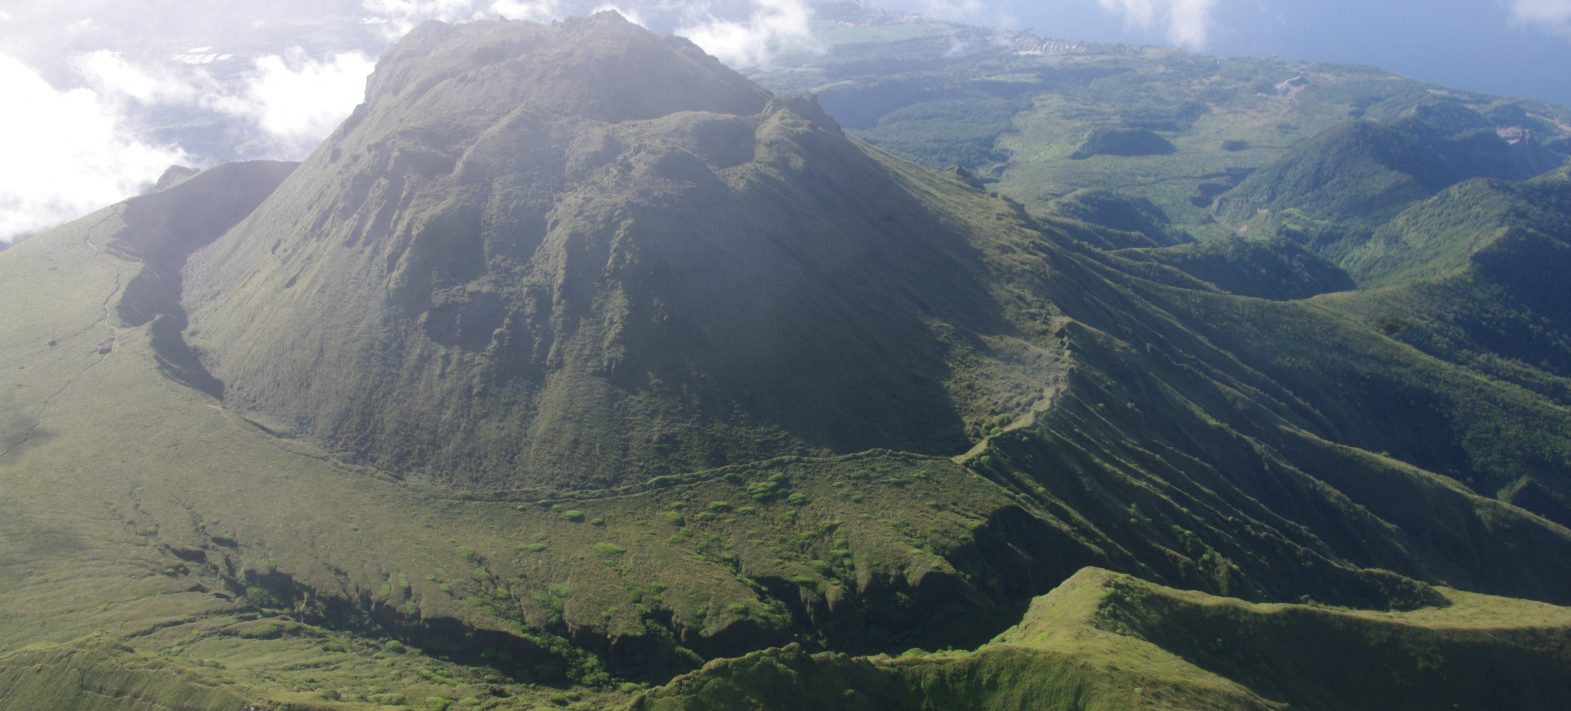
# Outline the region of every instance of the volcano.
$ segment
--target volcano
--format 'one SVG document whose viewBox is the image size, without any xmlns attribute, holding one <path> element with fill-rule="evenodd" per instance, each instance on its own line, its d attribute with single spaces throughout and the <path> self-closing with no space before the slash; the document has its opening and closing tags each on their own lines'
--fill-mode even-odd
<svg viewBox="0 0 1571 711">
<path fill-rule="evenodd" d="M 945 216 L 807 99 L 774 98 L 683 39 L 656 36 L 610 12 L 553 27 L 509 22 L 421 26 L 384 59 L 368 83 L 366 102 L 254 214 L 191 258 L 185 272 L 193 345 L 225 388 L 225 402 L 396 473 L 461 488 L 604 486 L 785 454 L 811 455 L 881 448 L 956 455 L 971 446 L 965 415 L 979 407 L 952 376 L 955 362 L 994 348 L 986 340 L 1021 337 L 988 286 L 976 228 Z"/>
</svg>

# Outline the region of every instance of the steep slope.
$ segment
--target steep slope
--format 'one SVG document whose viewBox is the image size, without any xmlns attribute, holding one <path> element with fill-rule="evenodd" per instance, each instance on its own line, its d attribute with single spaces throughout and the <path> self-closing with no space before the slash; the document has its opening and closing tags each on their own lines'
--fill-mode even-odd
<svg viewBox="0 0 1571 711">
<path fill-rule="evenodd" d="M 601 486 L 788 453 L 817 454 L 883 447 L 940 454 L 963 451 L 973 403 L 952 401 L 950 370 L 991 335 L 1010 335 L 964 225 L 936 214 L 808 102 L 773 99 L 683 40 L 657 37 L 608 13 L 555 28 L 510 23 L 424 27 L 385 59 L 369 84 L 367 102 L 255 215 L 194 257 L 188 275 L 193 339 L 214 375 L 225 383 L 227 401 L 397 473 L 464 488 Z"/>
<path fill-rule="evenodd" d="M 1329 262 L 1295 243 L 1282 238 L 1250 239 L 1234 235 L 1162 249 L 1148 249 L 1126 252 L 1125 256 L 1140 256 L 1171 266 L 1229 293 L 1273 299 L 1294 299 L 1353 288 L 1353 281 L 1346 273 Z"/>
<path fill-rule="evenodd" d="M 1387 287 L 1325 297 L 1327 307 L 1343 312 L 1420 351 L 1532 391 L 1564 407 L 1571 406 L 1571 310 L 1571 283 L 1564 279 L 1571 262 L 1571 173 L 1565 168 L 1527 182 L 1470 181 L 1411 208 L 1376 232 L 1376 237 L 1354 255 L 1370 274 L 1382 274 Z M 1528 505 L 1562 522 L 1571 521 L 1571 494 L 1536 473 L 1501 486 L 1499 496 Z"/>
<path fill-rule="evenodd" d="M 1448 607 L 1430 611 L 1379 615 L 1303 605 L 1252 605 L 1170 589 L 1095 569 L 1084 570 L 1033 603 L 1021 623 L 974 651 L 856 658 L 832 654 L 809 655 L 796 648 L 770 650 L 712 664 L 637 698 L 631 709 L 775 709 L 852 708 L 993 709 L 1256 709 L 1508 708 L 1553 708 L 1561 699 L 1571 622 L 1566 609 L 1447 591 Z M 1332 650 L 1368 649 L 1352 658 Z"/>
<path fill-rule="evenodd" d="M 10 378 L 0 403 L 0 655 L 61 667 L 44 675 L 0 674 L 0 698 L 79 697 L 92 670 L 135 668 L 98 689 L 118 700 L 149 690 L 270 706 L 432 705 L 609 705 L 717 658 L 776 674 L 791 694 L 797 667 L 910 648 L 972 648 L 1020 619 L 1030 600 L 1091 566 L 1244 601 L 1326 603 L 1377 611 L 1287 615 L 1293 625 L 1256 625 L 1270 609 L 1127 584 L 1132 601 L 1106 629 L 1056 640 L 1048 655 L 1018 635 L 956 667 L 943 658 L 897 662 L 933 672 L 891 677 L 883 662 L 853 662 L 886 703 L 977 698 L 1184 705 L 1333 703 L 1278 678 L 1315 658 L 1237 659 L 1193 643 L 1204 628 L 1258 653 L 1249 631 L 1318 639 L 1351 667 L 1393 671 L 1451 694 L 1484 689 L 1497 669 L 1474 657 L 1556 608 L 1517 601 L 1464 646 L 1406 629 L 1312 637 L 1348 617 L 1426 621 L 1467 598 L 1434 585 L 1561 603 L 1571 601 L 1571 410 L 1538 380 L 1504 378 L 1451 350 L 1416 348 L 1332 297 L 1273 301 L 1222 292 L 1266 285 L 1251 275 L 1098 247 L 1161 243 L 1160 208 L 1103 192 L 1075 195 L 1079 219 L 1038 218 L 962 173 L 929 171 L 848 138 L 809 101 L 769 98 L 681 43 L 604 16 L 562 24 L 427 25 L 384 61 L 362 109 L 307 164 L 216 167 L 28 241 L 0 254 L 0 364 Z M 1555 298 L 1553 231 L 1484 243 L 1463 273 Z M 1534 642 L 1501 657 L 1531 674 L 1512 703 L 1540 704 L 1537 664 L 1560 654 Z M 1103 653 L 1155 662 L 1137 685 L 1092 661 Z M 1067 595 L 1083 615 L 1045 619 L 1077 633 L 1109 594 Z M 1558 174 L 1508 189 L 1552 197 Z M 1293 264 L 1301 249 L 1256 254 L 1270 268 Z M 797 696 L 828 705 L 835 678 Z M 631 62 L 644 74 L 628 88 L 614 69 Z M 1404 651 L 1444 647 L 1440 662 Z M 794 642 L 800 652 L 749 654 Z"/>
<path fill-rule="evenodd" d="M 1076 220 L 1115 232 L 1096 245 L 1104 248 L 1149 247 L 1171 246 L 1188 242 L 1188 236 L 1169 230 L 1167 216 L 1148 200 L 1126 198 L 1109 191 L 1088 189 L 1076 191 L 1050 203 L 1047 210 L 1050 214 Z"/>
<path fill-rule="evenodd" d="M 1571 231 L 1571 197 L 1567 197 L 1567 187 L 1571 185 L 1571 166 L 1525 181 L 1475 180 L 1458 184 L 1425 201 L 1408 208 L 1388 222 L 1376 228 L 1371 239 L 1344 259 L 1350 273 L 1367 286 L 1401 285 L 1452 277 L 1472 267 L 1487 269 L 1497 282 L 1534 282 L 1528 262 L 1477 257 L 1511 240 L 1504 237 L 1532 232 L 1550 240 L 1566 241 Z"/>
</svg>

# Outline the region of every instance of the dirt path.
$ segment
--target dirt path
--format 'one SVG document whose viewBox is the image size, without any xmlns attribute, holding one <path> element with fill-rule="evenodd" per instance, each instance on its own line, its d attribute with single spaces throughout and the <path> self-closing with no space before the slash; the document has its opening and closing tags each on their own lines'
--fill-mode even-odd
<svg viewBox="0 0 1571 711">
<path fill-rule="evenodd" d="M 122 268 L 117 265 L 115 269 L 113 286 L 102 302 L 103 322 L 110 332 L 110 338 L 107 344 L 101 344 L 98 352 L 108 358 L 119 345 L 119 331 L 116 327 L 111 309 L 114 300 L 121 290 L 122 284 Z M 96 231 L 108 218 L 102 220 L 88 228 L 83 240 L 86 245 L 93 250 L 96 260 L 112 259 L 99 246 L 93 243 L 93 236 Z"/>
<path fill-rule="evenodd" d="M 1041 398 L 1035 402 L 1029 410 L 1002 428 L 1001 434 L 1011 432 L 1035 425 L 1038 417 L 1051 409 L 1063 387 L 1061 382 L 1055 381 L 1043 389 Z M 966 452 L 951 458 L 957 464 L 964 464 L 986 452 L 994 436 L 989 434 Z"/>
</svg>

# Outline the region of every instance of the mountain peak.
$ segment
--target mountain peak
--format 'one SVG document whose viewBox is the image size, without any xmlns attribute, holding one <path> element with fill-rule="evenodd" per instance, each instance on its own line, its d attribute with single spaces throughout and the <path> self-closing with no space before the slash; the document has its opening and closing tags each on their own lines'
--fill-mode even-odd
<svg viewBox="0 0 1571 711">
<path fill-rule="evenodd" d="M 1001 323 L 965 231 L 941 219 L 878 158 L 844 135 L 813 99 L 772 96 L 688 43 L 603 14 L 549 25 L 509 22 L 422 26 L 385 57 L 369 83 L 367 102 L 249 219 L 191 258 L 186 294 L 195 344 L 234 408 L 255 412 L 389 469 L 462 486 L 602 485 L 786 454 L 818 454 L 886 447 L 945 454 L 966 449 L 965 425 L 946 383 L 955 334 Z"/>
<path fill-rule="evenodd" d="M 649 119 L 687 110 L 743 115 L 758 113 L 770 95 L 683 38 L 659 35 L 631 23 L 614 12 L 602 12 L 590 17 L 570 19 L 549 25 L 501 20 L 452 25 L 433 21 L 420 25 L 385 55 L 368 81 L 366 106 L 348 125 L 355 126 L 362 117 L 374 124 L 377 114 L 456 117 L 474 114 L 489 116 L 521 109 L 609 122 Z"/>
</svg>

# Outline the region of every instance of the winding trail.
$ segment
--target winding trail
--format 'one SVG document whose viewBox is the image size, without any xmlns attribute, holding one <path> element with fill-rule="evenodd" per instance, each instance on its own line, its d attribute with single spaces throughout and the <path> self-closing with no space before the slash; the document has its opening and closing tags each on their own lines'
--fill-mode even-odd
<svg viewBox="0 0 1571 711">
<path fill-rule="evenodd" d="M 121 290 L 123 269 L 118 264 L 115 268 L 113 286 L 102 302 L 102 320 L 110 332 L 110 339 L 107 346 L 101 345 L 99 349 L 100 354 L 108 358 L 119 345 L 119 331 L 115 325 L 113 317 L 110 311 L 112 303 Z M 88 228 L 83 240 L 84 244 L 93 250 L 96 260 L 112 259 L 99 246 L 93 243 L 92 239 L 95 231 L 110 218 L 106 217 Z"/>
</svg>

